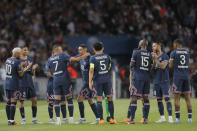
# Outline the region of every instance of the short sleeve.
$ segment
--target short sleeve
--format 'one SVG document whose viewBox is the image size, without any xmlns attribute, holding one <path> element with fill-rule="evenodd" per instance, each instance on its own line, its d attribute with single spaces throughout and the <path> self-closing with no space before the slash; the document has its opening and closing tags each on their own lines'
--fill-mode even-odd
<svg viewBox="0 0 197 131">
<path fill-rule="evenodd" d="M 162 62 L 167 62 L 168 64 L 169 60 L 169 56 L 165 54 L 163 58 L 162 57 Z"/>
<path fill-rule="evenodd" d="M 49 62 L 48 60 L 45 66 L 45 72 L 50 72 Z"/>
<path fill-rule="evenodd" d="M 175 51 L 172 51 L 170 55 L 170 60 L 174 60 L 175 56 Z"/>
<path fill-rule="evenodd" d="M 137 56 L 137 51 L 133 51 L 133 52 L 132 56 L 131 61 L 136 62 Z"/>
<path fill-rule="evenodd" d="M 22 70 L 21 61 L 19 60 L 18 59 L 17 66 L 17 72 L 23 71 Z"/>
<path fill-rule="evenodd" d="M 71 57 L 69 57 L 71 56 L 66 53 L 64 53 L 63 56 L 65 60 L 69 62 Z"/>
<path fill-rule="evenodd" d="M 90 68 L 94 68 L 95 62 L 95 61 L 94 57 L 90 57 Z"/>
</svg>

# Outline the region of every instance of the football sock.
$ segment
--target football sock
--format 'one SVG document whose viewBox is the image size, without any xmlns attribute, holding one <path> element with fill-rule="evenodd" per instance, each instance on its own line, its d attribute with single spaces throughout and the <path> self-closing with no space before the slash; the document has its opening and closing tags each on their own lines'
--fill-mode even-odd
<svg viewBox="0 0 197 131">
<path fill-rule="evenodd" d="M 130 105 L 131 117 L 131 121 L 134 121 L 135 117 L 135 113 L 137 109 L 137 100 L 132 100 L 134 101 L 131 101 Z"/>
<path fill-rule="evenodd" d="M 21 107 L 20 110 L 20 112 L 22 119 L 25 119 L 25 114 L 24 107 Z"/>
<path fill-rule="evenodd" d="M 55 107 L 56 117 L 60 117 L 60 104 L 61 100 L 55 100 Z"/>
<path fill-rule="evenodd" d="M 10 120 L 14 121 L 15 114 L 16 110 L 16 102 L 11 102 L 10 113 Z"/>
<path fill-rule="evenodd" d="M 165 99 L 168 113 L 169 116 L 172 116 L 172 105 L 169 97 L 166 97 Z"/>
<path fill-rule="evenodd" d="M 37 112 L 37 106 L 32 106 L 32 114 L 33 118 L 36 118 Z"/>
<path fill-rule="evenodd" d="M 176 119 L 180 119 L 180 111 L 175 109 L 175 113 Z"/>
<path fill-rule="evenodd" d="M 61 110 L 63 118 L 66 118 L 67 116 L 66 117 L 67 113 L 66 108 L 66 104 L 62 104 L 61 106 Z"/>
<path fill-rule="evenodd" d="M 100 119 L 101 120 L 103 120 L 103 111 L 102 102 L 99 102 L 98 100 L 97 105 L 97 112 Z"/>
<path fill-rule="evenodd" d="M 90 104 L 92 110 L 96 118 L 99 118 L 97 111 L 96 104 L 94 103 L 92 104 Z"/>
<path fill-rule="evenodd" d="M 48 106 L 48 111 L 50 119 L 54 118 L 53 117 L 53 105 L 49 103 Z"/>
<path fill-rule="evenodd" d="M 69 117 L 73 117 L 73 111 L 74 109 L 73 102 L 72 98 L 68 99 L 67 98 L 68 103 Z"/>
<path fill-rule="evenodd" d="M 188 119 L 192 119 L 192 109 L 188 109 Z"/>
<path fill-rule="evenodd" d="M 84 103 L 82 102 L 78 102 L 79 109 L 81 118 L 84 118 Z"/>
<path fill-rule="evenodd" d="M 108 101 L 108 103 L 110 115 L 111 118 L 114 119 L 114 106 L 113 101 Z"/>
<path fill-rule="evenodd" d="M 144 100 L 144 119 L 145 121 L 148 120 L 149 111 L 150 109 L 150 105 L 149 100 Z"/>
<path fill-rule="evenodd" d="M 164 116 L 164 106 L 162 100 L 163 99 L 157 99 L 158 107 L 160 115 L 160 116 Z"/>
<path fill-rule="evenodd" d="M 131 117 L 131 113 L 130 106 L 128 107 L 127 118 L 130 118 Z"/>
<path fill-rule="evenodd" d="M 142 110 L 143 116 L 142 116 L 144 119 L 145 110 L 144 105 L 144 101 L 142 104 Z"/>
<path fill-rule="evenodd" d="M 10 112 L 11 102 L 7 102 L 6 107 L 6 111 L 7 119 L 10 120 Z"/>
</svg>

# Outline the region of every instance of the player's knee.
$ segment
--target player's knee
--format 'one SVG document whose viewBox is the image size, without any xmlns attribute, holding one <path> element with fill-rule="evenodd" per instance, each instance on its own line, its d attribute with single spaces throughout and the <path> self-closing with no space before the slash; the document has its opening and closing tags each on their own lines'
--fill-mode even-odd
<svg viewBox="0 0 197 131">
<path fill-rule="evenodd" d="M 49 103 L 48 106 L 51 108 L 53 108 L 53 103 Z"/>
<path fill-rule="evenodd" d="M 94 103 L 93 99 L 89 99 L 88 102 L 90 105 Z"/>
<path fill-rule="evenodd" d="M 78 102 L 83 102 L 83 98 L 80 96 L 78 96 L 77 101 Z"/>
<path fill-rule="evenodd" d="M 72 99 L 72 95 L 70 95 L 66 97 L 68 99 L 66 100 L 71 99 Z"/>
<path fill-rule="evenodd" d="M 112 97 L 108 97 L 108 99 L 107 97 L 108 101 L 112 101 Z"/>
<path fill-rule="evenodd" d="M 97 101 L 100 102 L 102 102 L 103 98 L 101 97 L 97 97 Z"/>
<path fill-rule="evenodd" d="M 157 99 L 158 104 L 160 102 L 162 102 L 162 99 Z"/>
<path fill-rule="evenodd" d="M 170 99 L 170 97 L 165 97 L 166 104 L 167 102 L 171 102 Z"/>
</svg>

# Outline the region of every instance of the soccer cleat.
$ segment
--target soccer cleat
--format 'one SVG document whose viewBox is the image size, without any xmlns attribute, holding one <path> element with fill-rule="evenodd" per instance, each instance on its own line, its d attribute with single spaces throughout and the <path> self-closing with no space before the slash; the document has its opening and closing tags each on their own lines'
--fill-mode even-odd
<svg viewBox="0 0 197 131">
<path fill-rule="evenodd" d="M 127 123 L 129 124 L 135 124 L 135 121 L 132 120 Z"/>
<path fill-rule="evenodd" d="M 148 124 L 148 121 L 144 121 L 143 124 Z"/>
<path fill-rule="evenodd" d="M 14 120 L 14 122 L 10 122 L 9 120 L 8 125 L 14 125 L 17 126 L 22 124 L 20 124 L 15 122 Z"/>
<path fill-rule="evenodd" d="M 127 123 L 131 120 L 129 118 L 125 118 L 122 122 L 125 123 Z"/>
<path fill-rule="evenodd" d="M 111 118 L 109 121 L 110 124 L 118 124 L 117 121 Z"/>
<path fill-rule="evenodd" d="M 143 123 L 144 122 L 144 118 L 142 118 L 140 122 Z"/>
<path fill-rule="evenodd" d="M 67 118 L 63 118 L 62 123 L 67 124 L 65 123 L 69 123 L 69 120 Z"/>
<path fill-rule="evenodd" d="M 85 118 L 82 119 L 81 117 L 77 122 L 73 123 L 76 124 L 85 124 L 86 122 Z"/>
<path fill-rule="evenodd" d="M 25 125 L 26 124 L 26 120 L 25 119 L 21 121 L 23 122 L 20 124 Z"/>
<path fill-rule="evenodd" d="M 51 120 L 47 123 L 54 124 L 56 123 L 54 119 L 52 118 L 53 119 L 49 119 Z"/>
<path fill-rule="evenodd" d="M 173 122 L 176 124 L 180 124 L 182 122 L 178 119 L 177 119 Z"/>
<path fill-rule="evenodd" d="M 60 126 L 61 124 L 61 120 L 60 120 L 56 122 L 56 125 Z"/>
<path fill-rule="evenodd" d="M 99 125 L 104 125 L 104 123 L 105 125 L 104 120 L 100 120 L 99 123 Z"/>
<path fill-rule="evenodd" d="M 168 123 L 173 124 L 174 122 L 172 117 L 169 117 Z"/>
<path fill-rule="evenodd" d="M 91 123 L 89 123 L 93 125 L 94 124 L 98 124 L 100 120 L 98 117 L 96 120 Z"/>
<path fill-rule="evenodd" d="M 154 122 L 156 123 L 165 123 L 166 121 L 166 119 L 160 119 L 156 121 Z"/>
<path fill-rule="evenodd" d="M 188 123 L 191 124 L 192 124 L 192 119 L 188 119 Z"/>
<path fill-rule="evenodd" d="M 68 119 L 69 124 L 73 124 L 74 122 L 73 117 L 69 117 L 69 121 Z"/>
<path fill-rule="evenodd" d="M 42 122 L 40 122 L 37 120 L 32 120 L 32 124 L 42 124 Z"/>
</svg>

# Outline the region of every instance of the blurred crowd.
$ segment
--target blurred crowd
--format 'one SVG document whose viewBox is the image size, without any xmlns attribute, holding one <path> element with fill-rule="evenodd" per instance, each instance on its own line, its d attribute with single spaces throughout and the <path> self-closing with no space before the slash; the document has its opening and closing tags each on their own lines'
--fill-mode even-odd
<svg viewBox="0 0 197 131">
<path fill-rule="evenodd" d="M 50 54 L 53 43 L 57 43 L 62 44 L 69 54 L 74 55 L 74 53 L 69 49 L 69 45 L 63 35 L 92 35 L 96 34 L 119 35 L 129 34 L 134 35 L 138 38 L 145 38 L 150 41 L 162 41 L 166 46 L 164 50 L 168 53 L 171 49 L 171 42 L 176 38 L 182 39 L 187 47 L 191 50 L 191 65 L 197 65 L 197 41 L 197 0 L 1 0 L 0 5 L 0 66 L 10 54 L 11 49 L 15 46 L 22 46 L 28 43 L 30 50 L 30 56 L 34 58 L 35 61 L 43 66 Z"/>
</svg>

